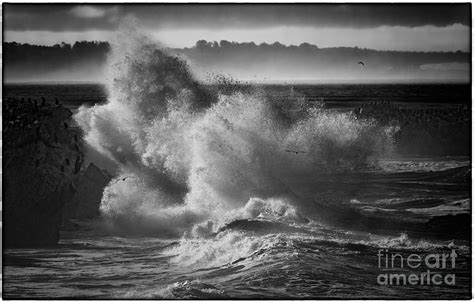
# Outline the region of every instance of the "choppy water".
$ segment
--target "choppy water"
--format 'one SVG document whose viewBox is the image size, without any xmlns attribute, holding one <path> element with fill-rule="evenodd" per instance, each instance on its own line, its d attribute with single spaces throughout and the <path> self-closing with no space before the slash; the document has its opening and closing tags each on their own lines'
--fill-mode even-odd
<svg viewBox="0 0 474 303">
<path fill-rule="evenodd" d="M 22 298 L 332 298 L 466 298 L 470 296 L 470 254 L 469 241 L 458 237 L 437 239 L 428 233 L 420 236 L 405 230 L 402 223 L 397 230 L 366 231 L 361 228 L 342 228 L 320 223 L 317 219 L 303 222 L 284 212 L 273 212 L 268 209 L 254 218 L 229 222 L 228 228 L 208 237 L 166 238 L 113 236 L 102 230 L 98 222 L 81 222 L 83 230 L 75 232 L 63 232 L 58 248 L 42 249 L 18 249 L 5 251 L 4 284 L 4 298 Z M 395 160 L 382 161 L 383 170 L 376 173 L 376 180 L 358 183 L 366 186 L 343 199 L 345 203 L 370 213 L 372 217 L 379 217 L 379 213 L 390 212 L 390 218 L 403 217 L 402 222 L 412 222 L 439 214 L 468 213 L 470 208 L 469 189 L 461 182 L 449 178 L 457 175 L 450 169 L 467 170 L 468 159 L 425 159 Z M 444 274 L 455 274 L 456 285 L 381 286 L 377 282 L 378 275 L 387 272 L 378 267 L 377 253 L 381 248 L 407 256 L 414 253 L 420 255 L 450 253 L 454 249 L 458 255 L 455 268 L 437 270 Z M 399 269 L 392 272 L 403 273 L 422 273 L 430 268 L 423 266 L 415 270 Z"/>
<path fill-rule="evenodd" d="M 8 249 L 4 255 L 4 298 L 355 298 L 468 298 L 470 294 L 470 229 L 457 230 L 447 223 L 426 224 L 431 218 L 450 214 L 459 216 L 459 224 L 470 224 L 466 218 L 470 211 L 470 158 L 400 158 L 393 154 L 393 135 L 398 125 L 382 125 L 370 119 L 359 119 L 349 111 L 331 111 L 316 103 L 295 102 L 291 119 L 285 119 L 268 97 L 268 92 L 259 89 L 222 91 L 203 86 L 194 79 L 183 62 L 171 57 L 145 39 L 127 36 L 121 45 L 113 47 L 106 103 L 94 101 L 95 106 L 82 106 L 76 110 L 75 121 L 84 131 L 84 137 L 90 149 L 96 152 L 95 164 L 114 163 L 116 176 L 105 189 L 100 209 L 102 217 L 93 222 L 77 222 L 81 228 L 63 233 L 58 247 L 45 249 Z M 381 251 L 387 254 L 398 253 L 404 257 L 415 254 L 422 258 L 430 254 L 456 254 L 455 267 L 432 269 L 426 263 L 415 269 L 394 267 L 388 270 L 382 266 Z M 445 275 L 455 275 L 455 284 L 425 285 L 380 285 L 379 275 L 388 273 L 421 275 L 429 270 Z"/>
<path fill-rule="evenodd" d="M 383 84 L 371 85 L 367 84 L 353 85 L 346 84 L 334 85 L 321 84 L 309 85 L 265 85 L 261 86 L 272 96 L 282 97 L 291 102 L 296 99 L 291 94 L 291 89 L 296 93 L 304 96 L 309 102 L 322 101 L 332 108 L 354 108 L 365 102 L 382 101 L 388 101 L 402 108 L 447 108 L 471 103 L 470 86 L 466 84 L 420 84 L 416 85 L 402 84 Z M 4 98 L 10 97 L 15 98 L 37 98 L 44 97 L 52 102 L 56 97 L 65 105 L 75 110 L 84 104 L 92 105 L 107 102 L 107 93 L 103 84 L 60 84 L 56 83 L 40 84 L 13 84 L 9 83 L 4 85 Z"/>
</svg>

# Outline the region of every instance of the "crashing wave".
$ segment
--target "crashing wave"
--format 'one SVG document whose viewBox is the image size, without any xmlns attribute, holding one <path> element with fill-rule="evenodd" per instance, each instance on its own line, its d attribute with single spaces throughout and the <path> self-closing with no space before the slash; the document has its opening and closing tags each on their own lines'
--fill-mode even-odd
<svg viewBox="0 0 474 303">
<path fill-rule="evenodd" d="M 144 37 L 129 35 L 114 47 L 109 61 L 108 103 L 92 107 L 81 107 L 75 118 L 84 131 L 87 144 L 118 165 L 118 176 L 106 187 L 100 209 L 112 230 L 126 233 L 176 237 L 193 230 L 211 220 L 213 233 L 227 221 L 226 216 L 246 218 L 265 217 L 302 219 L 297 197 L 284 180 L 293 176 L 303 176 L 307 178 L 357 170 L 367 165 L 391 150 L 393 128 L 379 126 L 375 121 L 358 119 L 351 113 L 328 111 L 319 105 L 304 109 L 297 121 L 289 125 L 280 119 L 280 115 L 263 92 L 259 90 L 221 94 L 206 87 L 194 79 L 185 62 L 171 55 Z"/>
</svg>

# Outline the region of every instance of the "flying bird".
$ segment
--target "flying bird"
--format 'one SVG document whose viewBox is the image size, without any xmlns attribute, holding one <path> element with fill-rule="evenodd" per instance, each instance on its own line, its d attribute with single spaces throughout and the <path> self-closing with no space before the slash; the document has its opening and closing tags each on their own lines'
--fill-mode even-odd
<svg viewBox="0 0 474 303">
<path fill-rule="evenodd" d="M 129 178 L 133 178 L 131 176 L 128 176 L 118 179 L 113 183 L 111 184 L 115 184 L 121 181 L 124 181 Z"/>
<path fill-rule="evenodd" d="M 363 66 L 365 66 L 364 62 L 360 61 L 357 63 Z"/>
<path fill-rule="evenodd" d="M 285 150 L 285 152 L 291 152 L 297 154 L 302 153 L 306 153 L 306 151 L 302 151 L 290 150 Z"/>
</svg>

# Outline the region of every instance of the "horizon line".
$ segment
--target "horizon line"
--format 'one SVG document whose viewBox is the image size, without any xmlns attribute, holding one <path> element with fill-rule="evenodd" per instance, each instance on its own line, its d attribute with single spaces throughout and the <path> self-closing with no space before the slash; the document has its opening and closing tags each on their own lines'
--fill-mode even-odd
<svg viewBox="0 0 474 303">
<path fill-rule="evenodd" d="M 245 81 L 242 83 L 235 83 L 236 86 L 243 85 L 339 85 L 343 84 L 374 85 L 395 84 L 406 85 L 410 85 L 414 84 L 418 85 L 443 84 L 461 84 L 470 85 L 472 80 L 467 80 L 431 79 L 404 79 L 382 80 L 375 81 L 372 79 L 367 79 L 362 81 L 353 79 L 324 80 L 314 79 L 299 80 L 295 81 L 290 79 L 286 80 L 274 80 L 250 81 L 235 79 L 241 81 Z M 5 80 L 1 84 L 8 85 L 107 85 L 106 81 L 90 81 L 72 80 L 58 81 L 50 80 L 40 81 L 24 80 L 26 81 L 18 80 L 11 81 Z M 203 81 L 202 83 L 206 85 L 214 85 L 220 83 L 216 83 Z"/>
<path fill-rule="evenodd" d="M 329 49 L 342 49 L 340 48 L 367 50 L 379 52 L 397 52 L 404 53 L 402 52 L 413 53 L 468 53 L 468 54 L 472 53 L 472 50 L 466 51 L 461 50 L 443 51 L 431 51 L 409 50 L 388 50 L 363 47 L 355 46 L 339 46 L 319 47 L 318 45 L 307 42 L 303 42 L 298 45 L 292 44 L 287 45 L 275 40 L 272 44 L 264 42 L 258 43 L 252 41 L 242 42 L 226 40 L 222 40 L 218 41 L 214 40 L 212 41 L 208 41 L 204 39 L 200 39 L 195 42 L 193 46 L 177 47 L 173 47 L 162 45 L 164 49 L 176 50 L 178 49 L 182 50 L 187 49 L 196 48 L 197 42 L 201 41 L 205 41 L 207 43 L 212 43 L 216 42 L 221 48 L 220 42 L 225 41 L 239 45 L 246 44 L 254 44 L 258 47 L 264 45 L 272 46 L 276 44 L 279 44 L 287 48 L 290 47 L 301 47 L 301 45 L 305 44 L 316 47 L 316 49 L 320 50 Z M 63 42 L 52 44 L 33 44 L 25 42 L 9 41 L 3 41 L 2 45 L 3 44 L 10 43 L 14 43 L 22 45 L 40 46 L 47 47 L 53 47 L 57 45 L 61 46 L 63 44 L 72 46 L 76 43 L 81 42 L 86 42 L 107 43 L 112 46 L 112 43 L 107 40 L 78 40 L 73 43 L 67 43 Z M 159 41 L 154 41 L 155 43 L 159 44 Z"/>
</svg>

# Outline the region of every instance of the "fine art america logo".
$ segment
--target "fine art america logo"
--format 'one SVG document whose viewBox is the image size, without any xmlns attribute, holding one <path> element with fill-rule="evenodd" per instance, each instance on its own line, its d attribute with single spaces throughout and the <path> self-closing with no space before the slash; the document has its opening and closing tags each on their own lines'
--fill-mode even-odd
<svg viewBox="0 0 474 303">
<path fill-rule="evenodd" d="M 447 285 L 451 286 L 455 285 L 455 274 L 451 272 L 456 268 L 456 257 L 458 256 L 454 249 L 449 253 L 433 253 L 420 255 L 415 253 L 405 254 L 391 252 L 387 249 L 380 249 L 377 254 L 378 260 L 378 267 L 382 272 L 377 277 L 377 283 L 380 285 L 426 285 Z"/>
</svg>

